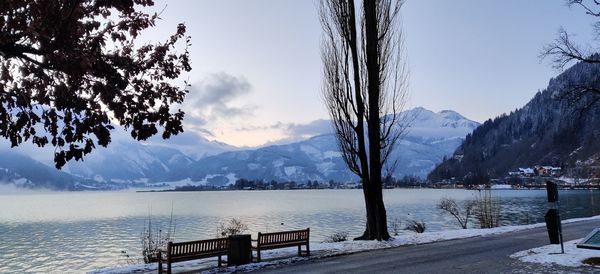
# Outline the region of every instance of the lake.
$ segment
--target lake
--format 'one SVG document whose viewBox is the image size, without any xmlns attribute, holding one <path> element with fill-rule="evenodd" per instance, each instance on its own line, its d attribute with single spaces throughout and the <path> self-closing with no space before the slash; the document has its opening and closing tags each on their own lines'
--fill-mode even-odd
<svg viewBox="0 0 600 274">
<path fill-rule="evenodd" d="M 208 192 L 67 192 L 0 195 L 0 272 L 81 272 L 127 264 L 124 252 L 134 258 L 139 258 L 141 251 L 141 235 L 147 225 L 148 216 L 152 218 L 153 229 L 167 229 L 171 214 L 176 225 L 175 241 L 184 241 L 216 237 L 219 224 L 236 217 L 248 225 L 249 232 L 255 237 L 257 232 L 270 232 L 311 227 L 311 241 L 322 241 L 335 232 L 348 232 L 350 237 L 359 236 L 364 228 L 364 204 L 361 190 L 292 190 L 288 191 L 230 191 Z M 460 201 L 472 198 L 478 193 L 470 190 L 400 189 L 383 190 L 389 222 L 398 221 L 404 227 L 409 219 L 425 222 L 428 231 L 435 231 L 460 228 L 451 216 L 442 213 L 435 207 L 441 198 L 450 197 Z M 502 202 L 501 225 L 507 225 L 543 222 L 543 216 L 546 210 L 546 190 L 494 190 L 494 194 Z M 579 217 L 586 217 L 600 214 L 600 190 L 560 190 L 561 212 L 563 219 Z M 474 221 L 469 225 L 476 226 Z"/>
</svg>

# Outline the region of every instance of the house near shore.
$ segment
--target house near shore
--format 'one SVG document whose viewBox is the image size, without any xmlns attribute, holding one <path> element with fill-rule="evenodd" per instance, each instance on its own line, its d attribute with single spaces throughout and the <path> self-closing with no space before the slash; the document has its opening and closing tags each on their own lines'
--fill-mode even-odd
<svg viewBox="0 0 600 274">
<path fill-rule="evenodd" d="M 561 167 L 547 166 L 536 166 L 532 168 L 528 167 L 524 168 L 518 168 L 518 171 L 512 171 L 508 172 L 509 176 L 522 176 L 526 177 L 541 176 L 560 176 L 562 169 Z"/>
<path fill-rule="evenodd" d="M 510 176 L 525 176 L 530 177 L 535 175 L 535 172 L 533 168 L 518 168 L 518 171 L 512 171 L 508 172 Z"/>
<path fill-rule="evenodd" d="M 562 168 L 561 167 L 545 166 L 536 166 L 537 173 L 540 175 L 545 176 L 557 176 L 561 174 Z"/>
</svg>

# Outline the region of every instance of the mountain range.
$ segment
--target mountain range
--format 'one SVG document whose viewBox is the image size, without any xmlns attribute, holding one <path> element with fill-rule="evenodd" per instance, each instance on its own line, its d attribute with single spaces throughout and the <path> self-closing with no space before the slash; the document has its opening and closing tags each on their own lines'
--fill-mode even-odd
<svg viewBox="0 0 600 274">
<path fill-rule="evenodd" d="M 101 185 L 112 188 L 128 185 L 164 182 L 174 182 L 194 184 L 224 185 L 233 183 L 239 178 L 304 182 L 308 180 L 345 182 L 359 180 L 347 168 L 338 149 L 334 135 L 325 131 L 323 134 L 298 142 L 247 149 L 240 149 L 221 143 L 206 140 L 195 142 L 193 147 L 182 145 L 182 141 L 176 145 L 162 144 L 155 142 L 144 144 L 123 138 L 114 141 L 106 148 L 99 148 L 79 162 L 75 161 L 69 162 L 62 171 L 58 171 L 27 156 L 14 153 L 1 153 L 0 162 L 0 169 L 17 175 L 0 177 L 0 181 L 9 182 L 33 182 L 29 186 L 68 190 L 83 186 L 91 188 Z M 445 157 L 450 155 L 462 142 L 465 136 L 480 125 L 466 118 L 454 111 L 447 110 L 436 113 L 423 108 L 416 108 L 403 113 L 407 117 L 411 117 L 411 125 L 395 151 L 393 158 L 397 163 L 393 173 L 394 177 L 411 176 L 424 177 Z M 18 169 L 6 164 L 13 158 L 18 158 L 22 166 L 30 166 L 30 170 Z M 45 183 L 35 178 L 36 169 L 43 170 L 49 174 Z"/>
<path fill-rule="evenodd" d="M 566 171 L 573 170 L 591 169 L 598 164 L 600 157 L 600 132 L 598 128 L 600 121 L 600 106 L 597 102 L 600 98 L 597 93 L 600 88 L 600 66 L 594 64 L 578 63 L 549 81 L 546 89 L 537 93 L 525 106 L 510 113 L 486 121 L 471 134 L 467 135 L 465 140 L 450 157 L 438 165 L 428 177 L 434 181 L 453 178 L 466 181 L 490 178 L 501 178 L 507 176 L 509 171 L 540 165 L 547 165 L 561 167 Z M 592 91 L 584 92 L 581 87 L 592 88 Z"/>
</svg>

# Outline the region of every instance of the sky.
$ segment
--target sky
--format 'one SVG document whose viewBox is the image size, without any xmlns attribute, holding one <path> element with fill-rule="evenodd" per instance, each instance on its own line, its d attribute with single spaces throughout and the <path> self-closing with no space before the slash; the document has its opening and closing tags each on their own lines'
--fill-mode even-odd
<svg viewBox="0 0 600 274">
<path fill-rule="evenodd" d="M 185 78 L 192 86 L 185 102 L 181 107 L 187 112 L 184 126 L 187 133 L 237 146 L 255 146 L 299 139 L 322 132 L 326 126 L 327 113 L 321 98 L 321 70 L 320 49 L 321 31 L 316 0 L 220 0 L 172 1 L 158 0 L 152 10 L 159 12 L 162 19 L 145 37 L 153 41 L 163 40 L 175 31 L 177 23 L 184 22 L 193 41 L 190 50 L 193 70 Z M 410 107 L 422 106 L 435 112 L 447 109 L 455 110 L 470 119 L 481 122 L 523 106 L 537 91 L 545 88 L 550 78 L 560 73 L 546 61 L 538 57 L 544 45 L 554 41 L 561 26 L 574 35 L 575 39 L 593 48 L 592 25 L 594 19 L 578 7 L 567 7 L 564 0 L 453 0 L 408 0 L 402 8 L 403 32 L 405 36 L 407 62 L 410 72 Z"/>
</svg>

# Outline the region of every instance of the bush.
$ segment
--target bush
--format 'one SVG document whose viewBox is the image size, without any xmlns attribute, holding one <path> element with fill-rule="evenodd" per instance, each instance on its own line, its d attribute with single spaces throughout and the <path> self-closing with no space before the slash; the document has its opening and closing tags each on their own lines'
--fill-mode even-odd
<svg viewBox="0 0 600 274">
<path fill-rule="evenodd" d="M 173 214 L 171 213 L 168 230 L 165 232 L 157 226 L 153 230 L 152 221 L 152 217 L 153 216 L 149 215 L 147 225 L 141 235 L 142 252 L 142 256 L 145 263 L 150 263 L 158 261 L 158 250 L 166 250 L 167 243 L 174 240 L 175 229 L 176 227 L 175 223 L 173 220 Z M 129 259 L 129 255 L 124 251 L 121 252 Z"/>
<path fill-rule="evenodd" d="M 391 229 L 394 236 L 398 236 L 401 229 L 401 222 L 399 218 L 395 217 L 391 222 Z"/>
<path fill-rule="evenodd" d="M 452 215 L 459 223 L 462 228 L 465 229 L 467 228 L 469 219 L 477 203 L 473 200 L 468 200 L 464 201 L 463 207 L 460 207 L 454 199 L 448 198 L 443 198 L 438 204 L 438 208 Z"/>
<path fill-rule="evenodd" d="M 338 242 L 342 242 L 347 241 L 348 233 L 349 232 L 344 232 L 338 231 L 327 237 L 326 242 L 331 242 L 329 243 Z"/>
<path fill-rule="evenodd" d="M 489 188 L 485 190 L 480 190 L 476 198 L 476 207 L 475 214 L 480 224 L 480 228 L 491 228 L 500 226 L 499 219 L 501 210 L 500 205 L 499 198 L 493 197 L 492 192 Z"/>
<path fill-rule="evenodd" d="M 243 233 L 248 230 L 248 228 L 246 224 L 242 221 L 240 219 L 232 218 L 226 223 L 220 223 L 218 228 L 217 229 L 217 237 L 227 237 L 232 236 L 239 235 Z"/>
<path fill-rule="evenodd" d="M 418 233 L 422 233 L 426 230 L 426 226 L 424 222 L 422 221 L 411 220 L 407 222 L 409 223 L 408 224 L 405 228 L 405 230 L 412 231 Z"/>
</svg>

